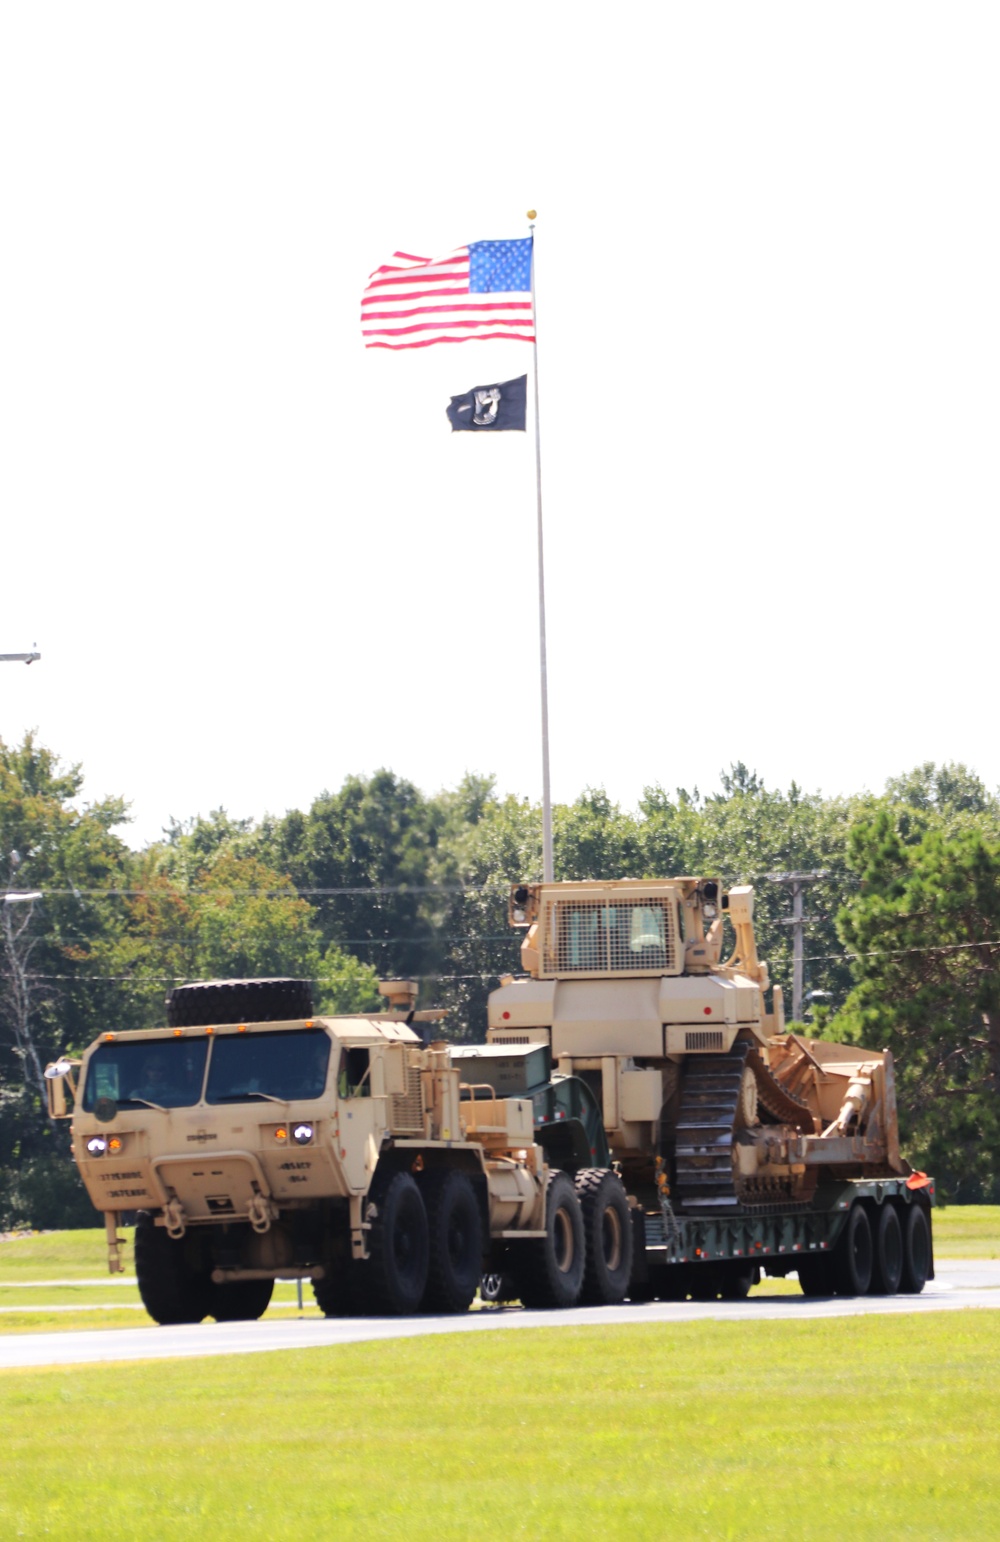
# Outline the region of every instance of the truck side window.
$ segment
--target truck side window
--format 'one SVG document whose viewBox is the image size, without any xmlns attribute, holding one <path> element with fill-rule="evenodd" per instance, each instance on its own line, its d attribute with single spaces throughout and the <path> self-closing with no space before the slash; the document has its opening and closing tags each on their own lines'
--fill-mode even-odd
<svg viewBox="0 0 1000 1542">
<path fill-rule="evenodd" d="M 343 1050 L 338 1077 L 338 1095 L 343 1098 L 370 1096 L 370 1056 L 368 1047 L 355 1047 Z"/>
</svg>

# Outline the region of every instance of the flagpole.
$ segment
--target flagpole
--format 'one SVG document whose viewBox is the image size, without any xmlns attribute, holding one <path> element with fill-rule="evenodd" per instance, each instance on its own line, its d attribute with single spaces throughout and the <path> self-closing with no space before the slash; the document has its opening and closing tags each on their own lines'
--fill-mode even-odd
<svg viewBox="0 0 1000 1542">
<path fill-rule="evenodd" d="M 528 216 L 532 242 L 530 271 L 534 344 L 534 392 L 535 414 L 538 571 L 540 692 L 541 696 L 542 760 L 543 866 L 543 882 L 554 881 L 551 796 L 550 785 L 545 602 L 541 464 L 537 338 L 538 330 L 537 305 L 535 289 L 534 232 L 535 210 L 529 210 Z"/>
</svg>

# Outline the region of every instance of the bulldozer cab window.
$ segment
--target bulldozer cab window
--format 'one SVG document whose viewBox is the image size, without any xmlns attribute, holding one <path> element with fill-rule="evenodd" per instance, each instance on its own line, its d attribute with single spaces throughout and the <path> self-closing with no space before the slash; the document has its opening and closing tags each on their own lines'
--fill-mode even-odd
<svg viewBox="0 0 1000 1542">
<path fill-rule="evenodd" d="M 138 1108 L 152 1104 L 163 1109 L 190 1106 L 200 1101 L 208 1046 L 208 1039 L 117 1041 L 100 1044 L 89 1062 L 82 1107 L 91 1113 L 98 1099 L 106 1098 L 125 1108 Z"/>
<path fill-rule="evenodd" d="M 219 1036 L 215 1038 L 205 1098 L 209 1104 L 274 1100 L 286 1102 L 318 1098 L 325 1092 L 331 1045 L 327 1034 L 313 1030 Z"/>
<path fill-rule="evenodd" d="M 354 1047 L 343 1050 L 338 1078 L 338 1096 L 346 1098 L 371 1095 L 370 1071 L 370 1053 L 368 1047 Z"/>
<path fill-rule="evenodd" d="M 637 906 L 629 912 L 629 950 L 638 968 L 665 968 L 667 964 L 667 954 L 664 928 L 666 919 L 663 908 L 659 906 Z"/>
</svg>

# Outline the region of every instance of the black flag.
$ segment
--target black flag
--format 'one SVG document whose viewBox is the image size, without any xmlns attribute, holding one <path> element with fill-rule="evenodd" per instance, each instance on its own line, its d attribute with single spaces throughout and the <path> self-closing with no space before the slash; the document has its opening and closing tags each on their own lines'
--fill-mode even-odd
<svg viewBox="0 0 1000 1542">
<path fill-rule="evenodd" d="M 499 431 L 510 430 L 526 430 L 526 398 L 527 378 L 526 374 L 513 380 L 476 388 L 463 395 L 453 396 L 446 411 L 453 430 Z"/>
</svg>

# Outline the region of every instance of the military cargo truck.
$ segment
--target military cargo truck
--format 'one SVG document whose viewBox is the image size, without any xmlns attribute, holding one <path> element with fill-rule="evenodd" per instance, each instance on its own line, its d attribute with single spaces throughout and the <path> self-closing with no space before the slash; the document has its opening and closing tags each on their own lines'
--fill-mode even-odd
<svg viewBox="0 0 1000 1542">
<path fill-rule="evenodd" d="M 468 1309 L 483 1273 L 507 1268 L 527 1305 L 554 1306 L 624 1297 L 631 1270 L 632 1236 L 623 1186 L 609 1169 L 600 1113 L 587 1085 L 563 1074 L 546 1094 L 570 1170 L 557 1167 L 536 1135 L 533 1099 L 506 1093 L 498 1053 L 464 1067 L 445 1043 L 424 1043 L 428 1013 L 414 1012 L 415 983 L 385 982 L 388 1010 L 373 1015 L 314 1016 L 307 984 L 294 980 L 202 982 L 178 988 L 168 999 L 168 1025 L 151 1031 L 104 1031 L 79 1060 L 63 1059 L 47 1067 L 50 1114 L 71 1119 L 73 1154 L 90 1197 L 106 1221 L 109 1269 L 121 1271 L 120 1216 L 136 1211 L 135 1264 L 142 1301 L 158 1323 L 257 1318 L 266 1310 L 277 1278 L 309 1279 L 326 1314 L 456 1312 Z"/>
<path fill-rule="evenodd" d="M 724 889 L 712 877 L 516 885 L 510 893 L 510 922 L 526 931 L 521 950 L 524 977 L 507 976 L 489 998 L 487 1041 L 493 1048 L 546 1048 L 559 1072 L 589 1086 L 629 1196 L 636 1248 L 629 1294 L 634 1298 L 744 1296 L 763 1267 L 771 1275 L 796 1271 L 806 1294 L 919 1291 L 933 1274 L 931 1216 L 933 1182 L 912 1169 L 900 1154 L 892 1055 L 786 1032 L 781 991 L 756 953 L 751 886 Z M 531 1096 L 530 1085 L 510 1083 L 510 1091 Z"/>
</svg>

